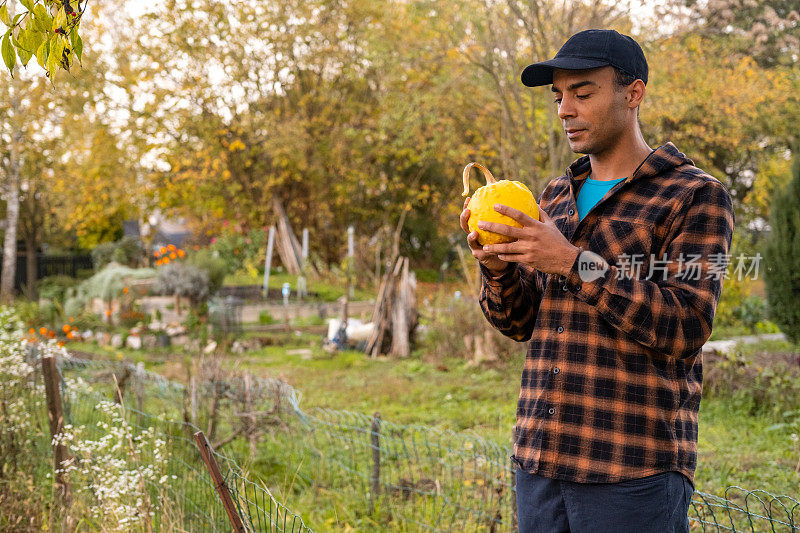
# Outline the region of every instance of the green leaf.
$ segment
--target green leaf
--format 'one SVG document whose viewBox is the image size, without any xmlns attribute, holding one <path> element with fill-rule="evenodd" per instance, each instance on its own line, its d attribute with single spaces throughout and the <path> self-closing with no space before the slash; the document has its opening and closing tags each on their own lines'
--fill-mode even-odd
<svg viewBox="0 0 800 533">
<path fill-rule="evenodd" d="M 30 31 L 28 34 L 28 42 L 26 48 L 31 51 L 38 50 L 42 43 L 46 41 L 46 37 L 43 33 L 35 31 Z"/>
<path fill-rule="evenodd" d="M 11 21 L 7 6 L 5 3 L 0 7 L 0 21 L 7 26 L 11 26 Z"/>
<path fill-rule="evenodd" d="M 2 44 L 0 48 L 4 62 L 9 71 L 13 73 L 13 69 L 16 63 L 16 54 L 11 42 L 8 32 L 3 39 Z"/>
<path fill-rule="evenodd" d="M 59 65 L 64 48 L 64 44 L 60 35 L 55 35 L 50 42 L 50 50 L 46 64 L 46 70 L 52 75 L 57 69 Z"/>
<path fill-rule="evenodd" d="M 63 7 L 58 10 L 58 11 L 53 21 L 52 26 L 52 32 L 60 28 L 64 28 L 66 25 L 66 14 Z"/>
<path fill-rule="evenodd" d="M 37 61 L 42 68 L 46 68 L 46 63 L 48 59 L 49 55 L 49 41 L 44 40 L 39 47 L 36 53 Z"/>
<path fill-rule="evenodd" d="M 83 45 L 81 37 L 78 33 L 77 28 L 73 28 L 73 29 L 70 35 L 70 41 L 74 52 L 80 63 L 82 61 L 82 57 Z"/>
<path fill-rule="evenodd" d="M 35 25 L 41 32 L 48 33 L 51 29 L 52 18 L 42 4 L 36 4 L 33 10 Z"/>
<path fill-rule="evenodd" d="M 33 11 L 33 4 L 32 0 L 19 0 L 22 5 L 29 11 Z"/>
</svg>

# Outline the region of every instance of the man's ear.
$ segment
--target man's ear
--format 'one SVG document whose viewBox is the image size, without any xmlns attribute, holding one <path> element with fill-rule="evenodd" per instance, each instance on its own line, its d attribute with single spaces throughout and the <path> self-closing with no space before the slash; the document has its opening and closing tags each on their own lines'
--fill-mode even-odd
<svg viewBox="0 0 800 533">
<path fill-rule="evenodd" d="M 638 107 L 641 103 L 644 97 L 646 89 L 644 82 L 640 79 L 636 79 L 632 84 L 628 86 L 626 99 L 628 103 L 628 107 L 632 109 Z"/>
</svg>

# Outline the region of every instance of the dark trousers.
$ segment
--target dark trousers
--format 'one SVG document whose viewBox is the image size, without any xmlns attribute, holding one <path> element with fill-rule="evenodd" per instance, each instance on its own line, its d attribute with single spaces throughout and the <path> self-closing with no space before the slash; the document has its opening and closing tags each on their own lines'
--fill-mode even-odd
<svg viewBox="0 0 800 533">
<path fill-rule="evenodd" d="M 665 472 L 638 479 L 615 483 L 584 484 L 557 480 L 526 472 L 518 468 L 516 474 L 517 517 L 520 533 L 681 533 L 689 531 L 688 510 L 694 489 L 687 477 L 676 471 Z"/>
</svg>

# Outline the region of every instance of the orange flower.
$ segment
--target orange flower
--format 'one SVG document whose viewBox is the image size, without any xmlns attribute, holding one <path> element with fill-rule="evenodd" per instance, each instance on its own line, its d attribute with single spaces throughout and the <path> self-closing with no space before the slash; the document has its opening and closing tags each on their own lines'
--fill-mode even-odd
<svg viewBox="0 0 800 533">
<path fill-rule="evenodd" d="M 175 252 L 173 252 L 169 254 L 169 258 L 173 260 L 175 260 L 177 256 Z"/>
<path fill-rule="evenodd" d="M 168 264 L 170 260 L 170 258 L 168 257 L 164 257 L 166 258 L 162 259 L 162 264 Z"/>
<path fill-rule="evenodd" d="M 52 330 L 48 332 L 48 334 L 49 338 L 54 339 L 56 335 L 56 332 Z"/>
<path fill-rule="evenodd" d="M 127 294 L 129 292 L 129 288 L 128 287 L 124 287 L 123 290 L 123 294 Z"/>
<path fill-rule="evenodd" d="M 64 346 L 64 342 L 60 341 L 57 343 L 59 347 L 63 347 Z"/>
<path fill-rule="evenodd" d="M 173 244 L 169 244 L 167 247 L 168 250 L 172 252 L 176 250 L 176 248 Z"/>
<path fill-rule="evenodd" d="M 158 258 L 160 254 L 159 251 L 154 251 L 153 253 L 154 257 Z"/>
<path fill-rule="evenodd" d="M 167 251 L 166 247 L 164 247 L 162 246 L 159 251 L 160 251 L 161 254 L 165 254 Z"/>
<path fill-rule="evenodd" d="M 29 334 L 31 335 L 35 335 L 35 330 L 34 328 L 30 328 L 29 330 Z"/>
<path fill-rule="evenodd" d="M 186 255 L 185 254 L 184 250 L 180 250 L 180 248 L 177 252 L 178 256 L 182 258 Z"/>
<path fill-rule="evenodd" d="M 73 339 L 74 337 L 74 332 L 72 331 L 68 331 L 66 337 L 69 339 Z"/>
<path fill-rule="evenodd" d="M 106 316 L 110 316 L 111 314 L 111 310 L 106 310 L 105 313 Z"/>
<path fill-rule="evenodd" d="M 70 330 L 71 329 L 69 324 L 65 324 L 62 328 L 62 330 L 64 333 L 68 333 Z"/>
<path fill-rule="evenodd" d="M 41 327 L 39 331 L 40 335 L 45 336 L 48 334 L 48 331 L 46 327 Z"/>
<path fill-rule="evenodd" d="M 69 322 L 74 322 L 74 317 L 69 317 Z"/>
</svg>

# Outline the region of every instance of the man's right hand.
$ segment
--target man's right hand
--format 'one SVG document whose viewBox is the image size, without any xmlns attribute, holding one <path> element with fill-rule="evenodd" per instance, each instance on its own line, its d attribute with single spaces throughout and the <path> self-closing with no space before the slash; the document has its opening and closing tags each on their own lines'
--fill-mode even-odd
<svg viewBox="0 0 800 533">
<path fill-rule="evenodd" d="M 463 210 L 460 216 L 460 224 L 463 230 L 468 233 L 467 238 L 467 242 L 473 256 L 482 264 L 494 274 L 498 275 L 505 271 L 509 263 L 499 259 L 495 254 L 484 251 L 482 246 L 478 242 L 478 235 L 477 231 L 469 232 L 468 223 L 470 216 L 470 211 L 467 207 L 470 199 L 468 196 L 465 201 Z"/>
</svg>

